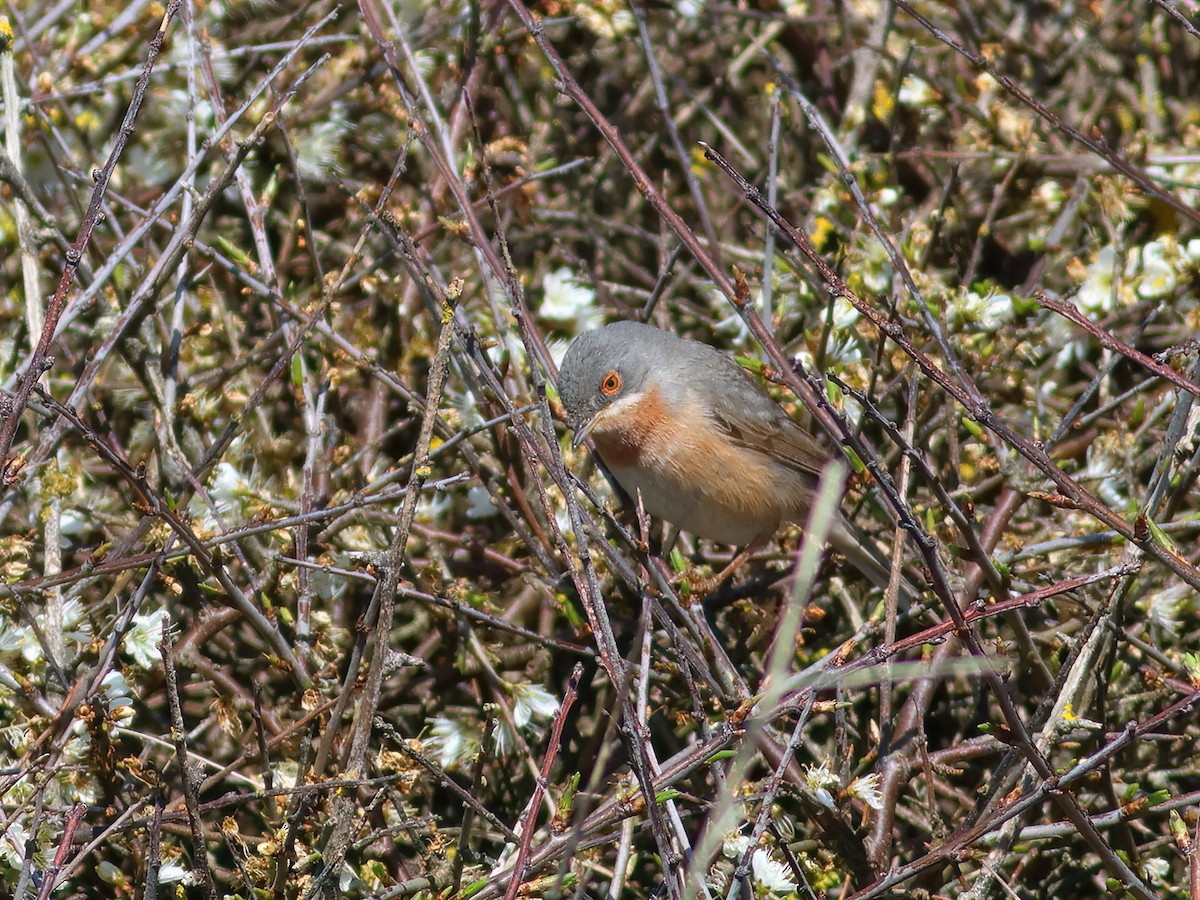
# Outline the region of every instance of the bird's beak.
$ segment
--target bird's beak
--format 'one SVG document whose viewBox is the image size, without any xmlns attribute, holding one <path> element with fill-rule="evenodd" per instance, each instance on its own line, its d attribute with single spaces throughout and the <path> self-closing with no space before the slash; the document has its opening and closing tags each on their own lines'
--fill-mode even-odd
<svg viewBox="0 0 1200 900">
<path fill-rule="evenodd" d="M 582 424 L 572 421 L 571 423 L 574 433 L 571 445 L 573 450 L 577 450 L 582 443 L 586 440 L 596 425 L 599 414 L 598 414 Z"/>
</svg>

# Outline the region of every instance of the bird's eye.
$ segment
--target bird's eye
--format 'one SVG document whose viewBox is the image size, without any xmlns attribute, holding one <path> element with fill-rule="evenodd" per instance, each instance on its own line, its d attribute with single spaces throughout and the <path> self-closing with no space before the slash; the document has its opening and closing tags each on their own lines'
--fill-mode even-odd
<svg viewBox="0 0 1200 900">
<path fill-rule="evenodd" d="M 604 376 L 600 384 L 600 388 L 602 393 L 607 396 L 613 396 L 621 389 L 621 378 L 618 372 L 614 370 L 610 370 Z"/>
</svg>

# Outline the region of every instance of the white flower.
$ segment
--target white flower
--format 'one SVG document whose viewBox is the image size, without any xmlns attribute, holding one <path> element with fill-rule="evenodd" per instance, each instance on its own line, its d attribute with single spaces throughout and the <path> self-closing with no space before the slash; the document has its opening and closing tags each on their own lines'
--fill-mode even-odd
<svg viewBox="0 0 1200 900">
<path fill-rule="evenodd" d="M 744 343 L 750 336 L 749 327 L 736 311 L 716 322 L 714 329 L 717 333 L 729 337 L 731 343 L 738 345 Z M 727 306 L 723 293 L 714 290 L 713 301 L 717 310 L 724 310 Z M 762 309 L 761 289 L 756 299 L 757 308 Z"/>
<path fill-rule="evenodd" d="M 726 834 L 725 838 L 722 845 L 722 851 L 725 856 L 731 859 L 739 858 L 748 848 L 750 844 L 750 840 L 748 836 L 735 831 Z"/>
<path fill-rule="evenodd" d="M 427 78 L 435 74 L 438 70 L 441 64 L 439 57 L 436 53 L 426 50 L 418 50 L 413 54 L 417 69 L 423 76 Z"/>
<path fill-rule="evenodd" d="M 290 789 L 296 785 L 299 768 L 298 762 L 292 760 L 272 764 L 273 785 L 277 789 Z"/>
<path fill-rule="evenodd" d="M 1012 297 L 1008 294 L 994 291 L 984 294 L 969 290 L 953 303 L 953 317 L 961 322 L 975 324 L 978 330 L 990 332 L 995 331 L 1010 323 L 1015 315 Z"/>
<path fill-rule="evenodd" d="M 557 698 L 539 686 L 528 683 L 512 685 L 511 690 L 515 701 L 513 709 L 513 719 L 518 728 L 524 729 L 534 720 L 544 720 L 552 718 L 559 708 L 559 702 Z"/>
<path fill-rule="evenodd" d="M 11 622 L 0 616 L 0 653 L 19 653 L 22 659 L 29 663 L 36 663 L 43 658 L 42 645 L 34 631 L 23 624 Z M 90 639 L 90 624 L 84 620 L 82 604 L 77 600 L 68 600 L 61 607 L 62 634 L 64 638 L 73 645 L 86 644 Z"/>
<path fill-rule="evenodd" d="M 856 337 L 850 334 L 844 333 L 834 337 L 831 341 L 826 354 L 826 365 L 831 361 L 836 361 L 843 370 L 862 360 L 862 347 Z M 849 410 L 842 410 L 849 414 Z"/>
<path fill-rule="evenodd" d="M 1088 446 L 1085 456 L 1087 465 L 1078 477 L 1087 480 L 1097 481 L 1096 491 L 1105 502 L 1113 508 L 1124 508 L 1128 502 L 1125 491 L 1125 487 L 1123 461 L 1124 457 L 1117 445 L 1118 437 L 1111 437 L 1095 441 Z"/>
<path fill-rule="evenodd" d="M 787 866 L 771 857 L 763 848 L 757 848 L 752 855 L 751 862 L 753 877 L 756 883 L 774 893 L 783 894 L 794 892 L 797 888 L 797 882 L 793 879 Z"/>
<path fill-rule="evenodd" d="M 805 767 L 805 778 L 804 789 L 818 802 L 827 808 L 834 809 L 835 805 L 833 797 L 829 789 L 838 787 L 838 778 L 823 761 L 820 765 L 810 765 Z"/>
<path fill-rule="evenodd" d="M 162 622 L 167 613 L 161 609 L 152 612 L 139 614 L 134 617 L 132 626 L 125 636 L 124 645 L 125 651 L 140 668 L 149 669 L 157 665 L 162 659 L 157 647 L 162 638 Z"/>
<path fill-rule="evenodd" d="M 595 304 L 595 293 L 590 287 L 576 279 L 571 270 L 567 268 L 559 268 L 547 274 L 543 281 L 543 297 L 537 312 L 545 318 L 559 322 L 568 323 L 580 330 L 599 321 L 598 311 Z"/>
<path fill-rule="evenodd" d="M 832 313 L 832 324 L 835 331 L 842 331 L 852 328 L 860 318 L 860 314 L 857 308 L 841 297 L 834 298 Z"/>
<path fill-rule="evenodd" d="M 338 883 L 339 889 L 342 895 L 349 893 L 350 889 L 360 882 L 354 869 L 349 863 L 344 861 L 339 871 L 339 879 Z"/>
<path fill-rule="evenodd" d="M 693 19 L 697 18 L 702 11 L 706 0 L 675 0 L 674 6 L 677 13 L 682 16 L 688 18 Z"/>
<path fill-rule="evenodd" d="M 467 492 L 468 507 L 466 511 L 467 518 L 473 520 L 479 520 L 495 516 L 498 510 L 486 488 L 481 485 L 474 485 Z"/>
<path fill-rule="evenodd" d="M 506 721 L 496 718 L 492 734 L 493 738 L 493 751 L 498 758 L 505 756 L 517 745 L 517 732 L 512 729 Z"/>
<path fill-rule="evenodd" d="M 178 864 L 173 862 L 163 862 L 160 867 L 158 877 L 159 884 L 169 884 L 179 882 L 186 884 L 192 884 L 192 878 L 189 870 Z"/>
<path fill-rule="evenodd" d="M 883 806 L 881 794 L 879 789 L 880 777 L 877 773 L 872 773 L 853 780 L 847 788 L 847 793 L 851 796 L 859 799 L 875 810 L 881 810 Z"/>
<path fill-rule="evenodd" d="M 555 507 L 555 520 L 560 532 L 564 534 L 570 534 L 572 530 L 569 511 L 565 505 Z"/>
<path fill-rule="evenodd" d="M 24 861 L 24 856 L 27 839 L 26 829 L 21 821 L 14 821 L 0 837 L 0 858 L 10 869 L 20 870 Z"/>
<path fill-rule="evenodd" d="M 0 652 L 10 654 L 18 650 L 22 645 L 24 640 L 23 635 L 24 629 L 7 621 L 5 617 L 0 614 Z"/>
<path fill-rule="evenodd" d="M 60 534 L 63 538 L 63 549 L 67 549 L 71 545 L 65 538 L 80 534 L 90 526 L 90 517 L 82 511 L 74 508 L 66 508 L 61 512 L 59 527 Z"/>
<path fill-rule="evenodd" d="M 547 349 L 556 366 L 560 368 L 564 357 L 571 344 L 571 340 L 555 337 L 548 337 L 546 340 Z"/>
<path fill-rule="evenodd" d="M 85 761 L 91 752 L 91 738 L 85 723 L 77 718 L 68 729 L 69 736 L 63 746 L 62 757 L 73 763 L 81 763 Z"/>
<path fill-rule="evenodd" d="M 766 849 L 759 847 L 754 847 L 750 860 L 752 877 L 755 883 L 773 893 L 786 894 L 796 890 L 797 884 L 791 877 L 790 872 L 786 866 L 772 858 Z M 736 832 L 726 834 L 722 847 L 723 855 L 730 859 L 740 859 L 750 848 L 750 837 Z"/>
<path fill-rule="evenodd" d="M 914 75 L 906 75 L 903 80 L 897 98 L 901 105 L 918 108 L 938 103 L 938 96 L 930 84 L 924 80 Z"/>
<path fill-rule="evenodd" d="M 473 428 L 482 424 L 484 420 L 479 408 L 474 392 L 468 389 L 454 397 L 454 404 L 459 414 L 461 426 L 465 428 Z"/>
<path fill-rule="evenodd" d="M 806 349 L 801 349 L 791 357 L 792 366 L 798 366 L 808 373 L 813 373 L 817 371 L 814 356 Z"/>
<path fill-rule="evenodd" d="M 446 717 L 440 716 L 427 720 L 428 736 L 423 742 L 426 748 L 432 751 L 443 768 L 450 769 L 463 765 L 472 759 L 479 748 L 480 738 L 479 734 L 464 724 Z"/>
<path fill-rule="evenodd" d="M 418 521 L 425 523 L 435 523 L 441 520 L 450 510 L 453 504 L 453 498 L 445 492 L 436 490 L 431 492 L 423 492 L 417 503 L 415 515 Z"/>
<path fill-rule="evenodd" d="M 1163 242 L 1151 241 L 1142 248 L 1141 259 L 1142 274 L 1136 288 L 1137 294 L 1144 299 L 1160 298 L 1169 295 L 1176 287 L 1176 276 L 1174 267 L 1167 257 L 1167 249 Z"/>
<path fill-rule="evenodd" d="M 132 693 L 122 673 L 114 670 L 107 673 L 101 683 L 101 692 L 104 696 L 111 716 L 119 724 L 127 724 L 134 716 Z"/>
<path fill-rule="evenodd" d="M 253 493 L 249 483 L 236 467 L 225 460 L 217 465 L 210 483 L 209 493 L 219 513 L 224 513 L 232 509 L 239 508 L 244 497 Z"/>
<path fill-rule="evenodd" d="M 876 237 L 872 236 L 865 240 L 858 258 L 859 273 L 867 290 L 877 294 L 887 291 L 891 286 L 893 271 L 886 247 Z"/>
<path fill-rule="evenodd" d="M 1170 865 L 1167 860 L 1160 858 L 1149 858 L 1142 862 L 1142 866 L 1144 875 L 1149 881 L 1167 885 L 1166 878 L 1170 872 Z"/>
<path fill-rule="evenodd" d="M 1095 313 L 1111 311 L 1114 304 L 1114 295 L 1113 282 L 1114 274 L 1120 274 L 1124 268 L 1124 260 L 1117 260 L 1117 249 L 1111 244 L 1100 249 L 1094 261 L 1086 267 L 1085 279 L 1074 299 L 1080 308 L 1087 312 Z"/>
<path fill-rule="evenodd" d="M 982 323 L 990 330 L 998 329 L 1012 321 L 1014 316 L 1014 304 L 1010 294 L 996 292 L 988 296 Z"/>
<path fill-rule="evenodd" d="M 1182 255 L 1187 262 L 1194 264 L 1200 262 L 1200 238 L 1195 238 L 1188 241 L 1182 251 Z"/>
<path fill-rule="evenodd" d="M 834 298 L 831 318 L 832 326 L 830 339 L 826 349 L 825 360 L 827 366 L 832 362 L 840 366 L 844 371 L 862 359 L 862 348 L 854 326 L 860 318 L 858 310 L 842 298 Z M 815 360 L 805 351 L 801 351 L 796 357 L 808 372 L 815 372 Z"/>
<path fill-rule="evenodd" d="M 573 12 L 587 28 L 599 37 L 609 40 L 613 40 L 633 29 L 634 21 L 632 14 L 626 9 L 618 8 L 617 4 L 608 0 L 581 0 L 574 4 Z"/>
<path fill-rule="evenodd" d="M 487 355 L 497 367 L 501 368 L 515 361 L 525 359 L 525 348 L 523 343 L 514 323 L 510 329 L 502 336 L 496 339 L 494 343 L 490 343 L 486 350 Z"/>
<path fill-rule="evenodd" d="M 80 644 L 87 643 L 90 639 L 91 627 L 85 618 L 85 611 L 81 602 L 75 598 L 63 604 L 62 611 L 62 622 L 64 637 Z"/>
<path fill-rule="evenodd" d="M 1039 183 L 1033 190 L 1032 195 L 1033 200 L 1051 211 L 1056 211 L 1061 205 L 1065 198 L 1064 190 L 1057 180 L 1049 179 Z"/>
</svg>

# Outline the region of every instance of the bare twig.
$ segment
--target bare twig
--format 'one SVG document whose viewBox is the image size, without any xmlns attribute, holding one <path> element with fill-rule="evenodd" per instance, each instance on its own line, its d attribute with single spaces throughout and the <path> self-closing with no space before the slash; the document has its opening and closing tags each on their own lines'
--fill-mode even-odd
<svg viewBox="0 0 1200 900">
<path fill-rule="evenodd" d="M 523 880 L 526 864 L 532 843 L 537 814 L 541 804 L 541 796 L 547 789 L 550 773 L 559 752 L 566 719 L 575 701 L 583 671 L 582 664 L 576 663 L 563 698 L 553 721 L 549 741 L 533 795 L 527 805 L 528 813 L 520 828 L 521 839 L 519 849 L 512 866 L 512 874 L 503 900 L 515 900 Z"/>
</svg>

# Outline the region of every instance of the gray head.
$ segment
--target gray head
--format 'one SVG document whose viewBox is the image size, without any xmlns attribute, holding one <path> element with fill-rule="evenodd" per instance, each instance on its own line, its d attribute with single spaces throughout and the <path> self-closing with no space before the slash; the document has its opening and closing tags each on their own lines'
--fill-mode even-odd
<svg viewBox="0 0 1200 900">
<path fill-rule="evenodd" d="M 720 356 L 712 347 L 683 339 L 652 326 L 630 321 L 620 321 L 582 334 L 572 343 L 564 357 L 558 378 L 558 390 L 574 435 L 573 446 L 579 446 L 595 424 L 597 415 L 613 403 L 635 397 L 652 385 L 672 387 L 662 383 L 686 377 L 688 361 L 698 354 Z"/>
</svg>

